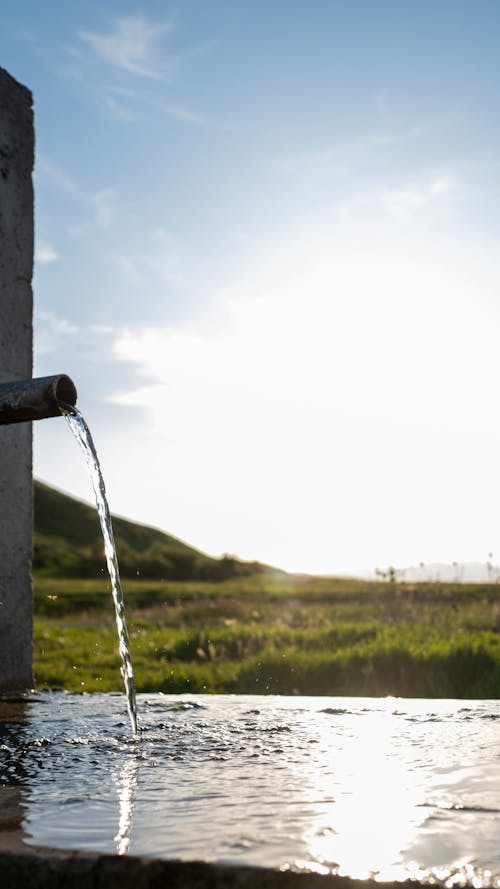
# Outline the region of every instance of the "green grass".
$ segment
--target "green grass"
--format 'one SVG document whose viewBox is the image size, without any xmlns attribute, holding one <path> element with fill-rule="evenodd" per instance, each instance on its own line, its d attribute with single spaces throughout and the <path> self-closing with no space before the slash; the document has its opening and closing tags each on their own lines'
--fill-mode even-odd
<svg viewBox="0 0 500 889">
<path fill-rule="evenodd" d="M 320 578 L 296 578 L 260 575 L 218 583 L 198 581 L 173 582 L 127 581 L 125 591 L 133 660 L 138 691 L 383 695 L 442 697 L 500 697 L 500 595 L 495 585 L 401 584 Z M 113 609 L 106 581 L 35 578 L 35 664 L 37 687 L 61 687 L 75 691 L 118 690 L 121 686 Z"/>
</svg>

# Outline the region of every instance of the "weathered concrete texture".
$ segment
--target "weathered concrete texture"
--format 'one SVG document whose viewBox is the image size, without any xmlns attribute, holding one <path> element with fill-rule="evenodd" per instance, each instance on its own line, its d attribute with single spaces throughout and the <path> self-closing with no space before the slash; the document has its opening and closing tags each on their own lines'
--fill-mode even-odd
<svg viewBox="0 0 500 889">
<path fill-rule="evenodd" d="M 34 156 L 32 94 L 0 67 L 0 382 L 30 378 L 32 374 L 32 293 L 31 284 L 33 261 L 33 191 L 31 178 Z M 18 690 L 32 686 L 32 597 L 30 576 L 32 537 L 32 432 L 30 422 L 0 428 L 0 690 Z"/>
<path fill-rule="evenodd" d="M 94 855 L 81 853 L 65 853 L 47 849 L 19 850 L 4 851 L 5 843 L 0 833 L 0 869 L 2 889 L 423 889 L 422 884 L 417 882 L 381 883 L 353 880 L 326 874 L 283 872 L 245 866 L 212 864 L 204 862 L 185 862 L 142 858 L 131 856 Z"/>
</svg>

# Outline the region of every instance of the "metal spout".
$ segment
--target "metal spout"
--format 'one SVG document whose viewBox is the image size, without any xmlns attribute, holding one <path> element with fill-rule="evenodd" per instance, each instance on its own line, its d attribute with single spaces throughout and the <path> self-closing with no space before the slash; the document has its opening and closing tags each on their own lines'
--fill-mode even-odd
<svg viewBox="0 0 500 889">
<path fill-rule="evenodd" d="M 75 406 L 77 398 L 77 392 L 73 381 L 66 375 L 62 374 L 29 380 L 0 383 L 0 425 L 60 416 L 59 403 Z"/>
</svg>

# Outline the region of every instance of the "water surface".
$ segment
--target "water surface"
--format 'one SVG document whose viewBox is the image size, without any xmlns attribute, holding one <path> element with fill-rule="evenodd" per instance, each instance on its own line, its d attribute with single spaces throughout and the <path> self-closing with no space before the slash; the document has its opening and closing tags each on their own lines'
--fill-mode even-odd
<svg viewBox="0 0 500 889">
<path fill-rule="evenodd" d="M 197 859 L 337 873 L 352 876 L 403 880 L 410 876 L 451 886 L 466 881 L 476 885 L 500 885 L 500 702 L 265 696 L 139 696 L 140 732 L 131 737 L 123 696 L 47 693 L 26 707 L 24 718 L 10 715 L 0 722 L 0 826 L 3 800 L 12 816 L 12 798 L 16 793 L 19 828 L 27 844 L 186 859 Z"/>
</svg>

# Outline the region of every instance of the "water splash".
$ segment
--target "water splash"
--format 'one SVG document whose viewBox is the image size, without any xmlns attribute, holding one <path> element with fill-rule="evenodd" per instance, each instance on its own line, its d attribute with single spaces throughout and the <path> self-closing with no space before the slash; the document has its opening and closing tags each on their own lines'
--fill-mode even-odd
<svg viewBox="0 0 500 889">
<path fill-rule="evenodd" d="M 96 449 L 89 429 L 82 415 L 77 408 L 59 402 L 59 408 L 67 421 L 84 454 L 85 460 L 89 469 L 104 541 L 106 560 L 110 579 L 115 610 L 121 660 L 121 672 L 124 682 L 128 709 L 133 731 L 137 733 L 137 711 L 135 685 L 128 633 L 126 624 L 123 593 L 121 585 L 118 562 L 109 507 L 107 500 L 104 481 Z"/>
</svg>

